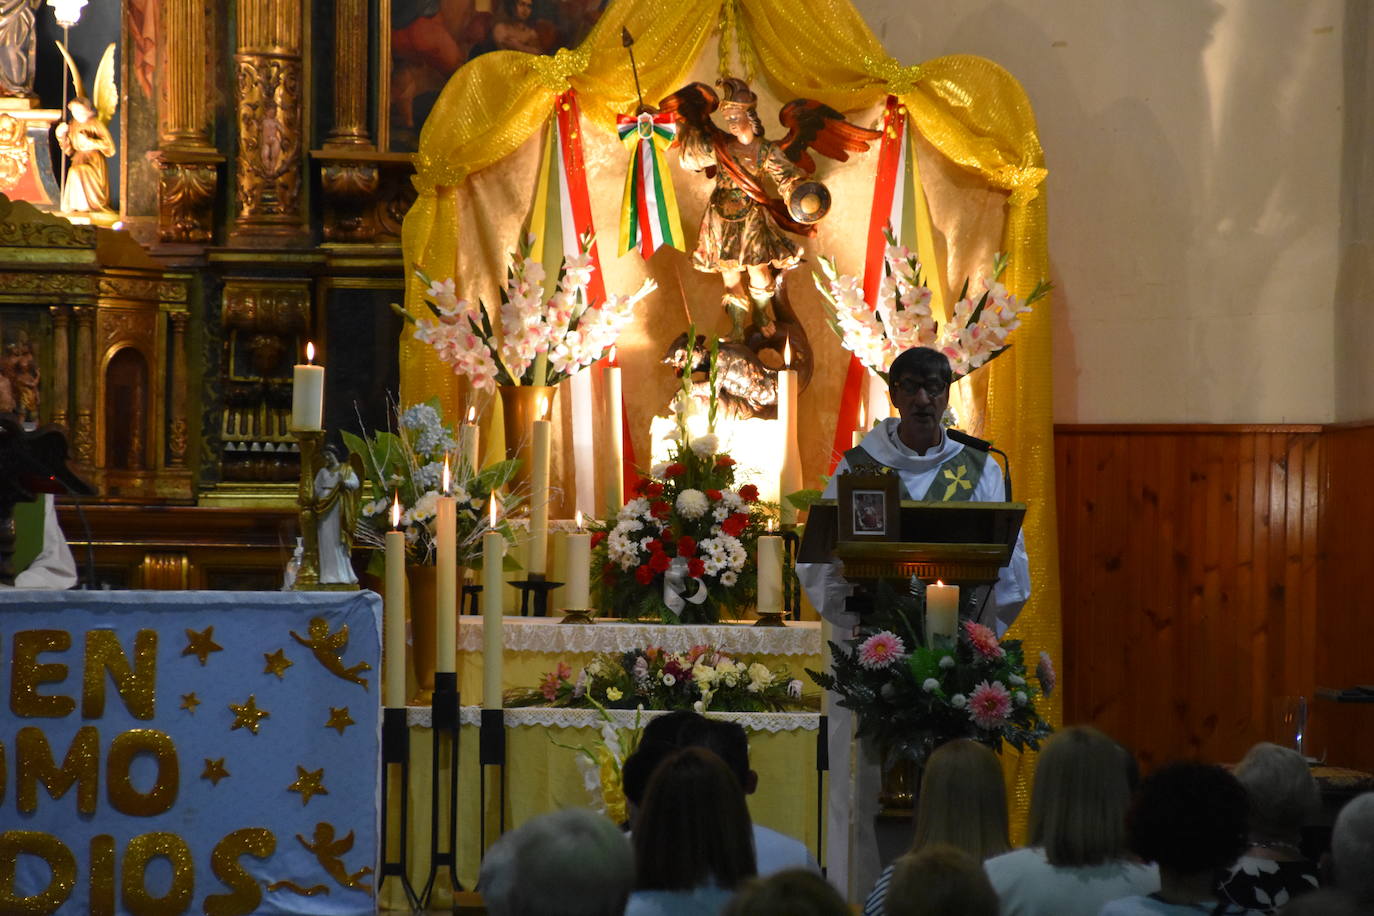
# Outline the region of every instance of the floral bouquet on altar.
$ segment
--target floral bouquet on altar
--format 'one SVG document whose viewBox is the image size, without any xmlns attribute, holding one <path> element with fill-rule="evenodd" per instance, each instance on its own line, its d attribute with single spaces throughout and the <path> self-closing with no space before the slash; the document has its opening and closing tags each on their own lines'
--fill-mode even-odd
<svg viewBox="0 0 1374 916">
<path fill-rule="evenodd" d="M 385 533 L 392 528 L 391 516 L 393 499 L 398 500 L 402 512 L 399 526 L 406 534 L 408 564 L 429 565 L 435 564 L 435 526 L 445 457 L 457 455 L 452 429 L 442 421 L 435 398 L 398 412 L 396 432 L 380 431 L 362 437 L 343 430 L 343 441 L 352 453 L 361 457 L 371 483 L 371 499 L 362 504 L 356 535 L 358 544 L 376 548 L 371 571 L 381 574 Z M 481 535 L 488 527 L 488 500 L 513 477 L 518 461 L 500 461 L 480 470 L 469 468 L 466 461 L 450 461 L 451 476 L 448 495 L 455 497 L 458 561 L 461 565 L 480 565 Z M 500 528 L 509 541 L 513 536 L 505 519 L 521 498 L 513 494 L 503 497 Z"/>
<path fill-rule="evenodd" d="M 1007 351 L 1009 334 L 1020 326 L 1020 317 L 1051 290 L 1051 284 L 1041 281 L 1024 302 L 1009 293 L 999 281 L 1009 259 L 996 254 L 991 279 L 981 275 L 971 292 L 967 279 L 954 307 L 952 320 L 940 327 L 934 319 L 930 306 L 932 295 L 921 276 L 921 264 L 909 249 L 897 245 L 889 228 L 884 256 L 884 274 L 878 288 L 877 300 L 871 308 L 864 299 L 862 277 L 839 274 L 833 258 L 821 257 L 820 262 L 824 278 L 816 274 L 815 281 L 826 301 L 830 327 L 859 361 L 886 381 L 888 368 L 899 353 L 913 347 L 932 347 L 947 355 L 957 380 Z"/>
<path fill-rule="evenodd" d="M 757 660 L 737 659 L 714 646 L 698 645 L 682 655 L 651 646 L 622 653 L 608 653 L 595 656 L 574 678 L 571 667 L 563 663 L 544 675 L 539 687 L 509 694 L 506 702 L 512 706 L 537 706 L 669 710 L 756 712 L 785 711 L 806 708 L 809 702 L 802 698 L 802 683 L 783 668 L 771 668 Z"/>
<path fill-rule="evenodd" d="M 941 638 L 928 646 L 923 639 L 924 587 L 915 579 L 911 595 L 898 595 L 887 581 L 878 585 L 874 611 L 854 638 L 841 645 L 830 642 L 833 674 L 806 671 L 818 685 L 839 695 L 839 704 L 856 712 L 859 737 L 871 739 L 886 756 L 924 761 L 937 746 L 956 738 L 972 738 L 1000 751 L 1003 741 L 1019 749 L 1035 749 L 1052 731 L 1036 710 L 1036 697 L 1053 692 L 1055 676 L 1048 654 L 1042 652 L 1036 674 L 1039 690 L 1028 682 L 1020 640 L 998 640 L 991 628 L 966 620 L 953 640 Z"/>
<path fill-rule="evenodd" d="M 415 338 L 431 345 L 456 374 L 465 375 L 476 389 L 492 390 L 495 385 L 555 385 L 600 359 L 613 344 L 632 315 L 634 306 L 657 287 L 649 278 L 630 296 L 608 295 L 601 305 L 590 302 L 588 287 L 594 267 L 589 254 L 590 239 L 584 239 L 580 254 L 563 259 L 556 282 L 556 291 L 545 301 L 545 275 L 543 265 L 530 259 L 532 237 L 527 237 L 509 262 L 506 283 L 501 287 L 500 336 L 496 334 L 483 304 L 457 299 L 454 279 L 435 281 L 417 269 L 416 274 L 427 287 L 425 300 L 435 318 L 418 320 Z"/>
<path fill-rule="evenodd" d="M 718 453 L 718 440 L 713 432 L 691 438 L 686 421 L 692 379 L 688 373 L 676 402 L 677 428 L 673 460 L 656 466 L 634 484 L 634 497 L 612 519 L 593 533 L 593 570 L 599 571 L 599 607 L 606 613 L 631 619 L 651 618 L 667 623 L 715 623 L 726 610 L 731 617 L 754 604 L 757 584 L 757 541 L 771 515 L 759 501 L 758 489 L 751 484 L 735 488 L 735 462 L 728 454 Z M 714 429 L 717 400 L 710 398 L 710 429 Z M 713 393 L 716 372 L 711 369 Z"/>
</svg>

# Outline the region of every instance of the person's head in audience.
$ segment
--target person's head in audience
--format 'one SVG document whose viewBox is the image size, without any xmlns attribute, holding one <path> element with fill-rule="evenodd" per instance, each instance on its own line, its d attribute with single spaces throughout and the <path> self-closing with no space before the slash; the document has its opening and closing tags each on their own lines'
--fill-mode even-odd
<svg viewBox="0 0 1374 916">
<path fill-rule="evenodd" d="M 1355 797 L 1343 807 L 1336 820 L 1332 831 L 1331 852 L 1336 885 L 1360 902 L 1363 906 L 1374 909 L 1374 792 L 1368 792 Z"/>
<path fill-rule="evenodd" d="M 736 777 L 746 795 L 753 794 L 757 788 L 758 776 L 750 767 L 748 739 L 745 729 L 737 722 L 699 717 L 694 721 L 684 723 L 679 733 L 679 745 L 685 747 L 702 747 L 716 754 L 727 766 Z"/>
<path fill-rule="evenodd" d="M 1076 867 L 1100 864 L 1124 858 L 1129 854 L 1126 832 L 1126 816 L 1131 800 L 1130 775 L 1133 761 L 1123 748 L 1103 733 L 1091 727 L 1073 726 L 1062 730 L 1047 741 L 1037 762 L 1028 821 L 1028 844 L 1043 850 L 1049 864 L 1059 867 Z"/>
<path fill-rule="evenodd" d="M 1162 896 L 1171 902 L 1184 903 L 1213 899 L 1215 873 L 1232 865 L 1247 847 L 1249 810 L 1246 791 L 1234 777 L 1220 767 L 1186 760 L 1161 767 L 1145 779 L 1128 813 L 1127 826 L 1131 849 L 1142 859 L 1159 864 Z"/>
<path fill-rule="evenodd" d="M 849 916 L 852 912 L 838 891 L 820 875 L 805 869 L 788 869 L 764 878 L 755 878 L 743 887 L 723 912 L 722 916 Z"/>
<path fill-rule="evenodd" d="M 692 747 L 678 750 L 658 764 L 650 778 L 633 835 L 637 889 L 673 891 L 709 886 L 732 890 L 757 873 L 751 822 L 744 794 L 736 778 L 718 756 L 704 749 Z"/>
<path fill-rule="evenodd" d="M 1320 812 L 1320 793 L 1305 758 L 1294 750 L 1267 742 L 1254 745 L 1234 769 L 1233 774 L 1246 790 L 1250 805 L 1250 839 L 1252 843 L 1286 843 L 1296 846 L 1300 841 L 1302 828 Z"/>
<path fill-rule="evenodd" d="M 500 838 L 483 857 L 478 886 L 491 916 L 539 916 L 555 912 L 569 916 L 618 916 L 623 912 L 634 881 L 635 872 L 632 852 L 621 831 L 606 817 L 585 809 L 567 809 L 536 817 Z"/>
<path fill-rule="evenodd" d="M 683 745 L 681 734 L 688 727 L 707 721 L 705 717 L 691 711 L 673 711 L 650 719 L 645 725 L 635 752 L 628 756 L 622 766 L 622 787 L 627 799 L 630 827 L 634 826 L 651 776 L 659 763 Z"/>
<path fill-rule="evenodd" d="M 886 897 L 885 912 L 889 916 L 997 916 L 999 909 L 998 897 L 979 861 L 961 849 L 945 844 L 935 844 L 905 855 L 896 861 Z"/>
<path fill-rule="evenodd" d="M 921 784 L 916 817 L 915 833 L 911 851 L 916 852 L 928 845 L 940 843 L 952 845 L 981 860 L 1009 851 L 1007 806 L 1002 769 L 997 757 L 988 747 L 969 739 L 956 739 L 937 748 L 927 761 Z"/>
<path fill-rule="evenodd" d="M 1297 896 L 1279 911 L 1280 916 L 1369 916 L 1370 910 L 1364 908 L 1349 894 L 1337 888 L 1320 888 Z"/>
</svg>

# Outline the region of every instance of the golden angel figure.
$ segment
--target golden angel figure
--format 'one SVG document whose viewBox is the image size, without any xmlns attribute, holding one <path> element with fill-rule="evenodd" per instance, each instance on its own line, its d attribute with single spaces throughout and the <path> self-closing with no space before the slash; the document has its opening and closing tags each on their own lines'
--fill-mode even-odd
<svg viewBox="0 0 1374 916">
<path fill-rule="evenodd" d="M 58 46 L 71 73 L 76 95 L 67 105 L 72 118 L 56 127 L 56 136 L 62 150 L 69 158 L 69 165 L 61 196 L 61 210 L 67 214 L 94 215 L 97 221 L 111 220 L 114 215 L 109 206 L 110 191 L 106 160 L 116 152 L 108 125 L 118 103 L 118 95 L 114 80 L 114 43 L 108 46 L 97 69 L 94 85 L 94 101 L 86 93 L 82 79 L 74 61 L 64 44 L 59 41 Z"/>
<path fill-rule="evenodd" d="M 826 186 L 809 178 L 815 167 L 809 148 L 844 162 L 851 152 L 863 151 L 881 133 L 848 123 L 838 111 L 814 100 L 798 99 L 783 106 L 778 118 L 789 131 L 779 144 L 768 140 L 756 109 L 757 97 L 744 81 L 731 77 L 718 81 L 720 95 L 704 83 L 692 83 L 660 102 L 660 109 L 674 113 L 680 125 L 678 142 L 682 166 L 714 178 L 716 185 L 703 218 L 692 262 L 698 270 L 721 273 L 725 288 L 723 302 L 732 319 L 731 340 L 744 340 L 744 317 L 750 313 L 764 339 L 774 337 L 776 316 L 772 305 L 782 274 L 800 262 L 802 250 L 786 233 L 810 237 L 830 206 Z M 710 116 L 719 109 L 726 130 L 717 127 Z M 768 182 L 777 188 L 777 198 L 768 192 Z"/>
</svg>

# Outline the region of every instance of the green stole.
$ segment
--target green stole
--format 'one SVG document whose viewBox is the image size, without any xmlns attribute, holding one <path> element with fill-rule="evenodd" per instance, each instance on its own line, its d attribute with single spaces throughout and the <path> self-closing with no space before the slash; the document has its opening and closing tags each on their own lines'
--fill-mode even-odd
<svg viewBox="0 0 1374 916">
<path fill-rule="evenodd" d="M 988 456 L 987 452 L 964 447 L 940 466 L 922 500 L 927 502 L 970 501 L 985 468 Z M 845 452 L 844 456 L 850 469 L 857 472 L 875 470 L 885 467 L 860 446 L 855 446 Z"/>
<path fill-rule="evenodd" d="M 13 518 L 15 526 L 15 549 L 11 559 L 11 566 L 16 575 L 29 567 L 41 552 L 44 542 L 45 506 L 45 498 L 41 496 L 37 499 L 16 504 L 13 509 Z"/>
</svg>

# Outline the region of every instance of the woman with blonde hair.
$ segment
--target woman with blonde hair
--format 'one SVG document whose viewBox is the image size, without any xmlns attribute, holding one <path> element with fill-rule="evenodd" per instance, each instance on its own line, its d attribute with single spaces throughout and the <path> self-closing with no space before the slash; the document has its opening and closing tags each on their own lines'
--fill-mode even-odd
<svg viewBox="0 0 1374 916">
<path fill-rule="evenodd" d="M 1037 760 L 1028 825 L 1029 846 L 986 861 L 985 869 L 999 897 L 1001 916 L 1095 916 L 1105 902 L 1159 890 L 1158 869 L 1142 864 L 1130 854 L 1125 819 L 1130 805 L 1133 761 L 1122 747 L 1095 728 L 1078 726 L 1063 730 L 1050 739 Z"/>
<path fill-rule="evenodd" d="M 996 755 L 988 747 L 969 739 L 957 739 L 941 746 L 930 756 L 923 773 L 917 809 L 915 836 L 908 854 L 917 853 L 929 846 L 943 844 L 963 851 L 979 862 L 1009 851 L 1007 805 L 1001 765 Z M 883 870 L 865 904 L 863 916 L 880 916 L 884 913 L 895 864 Z"/>
</svg>

